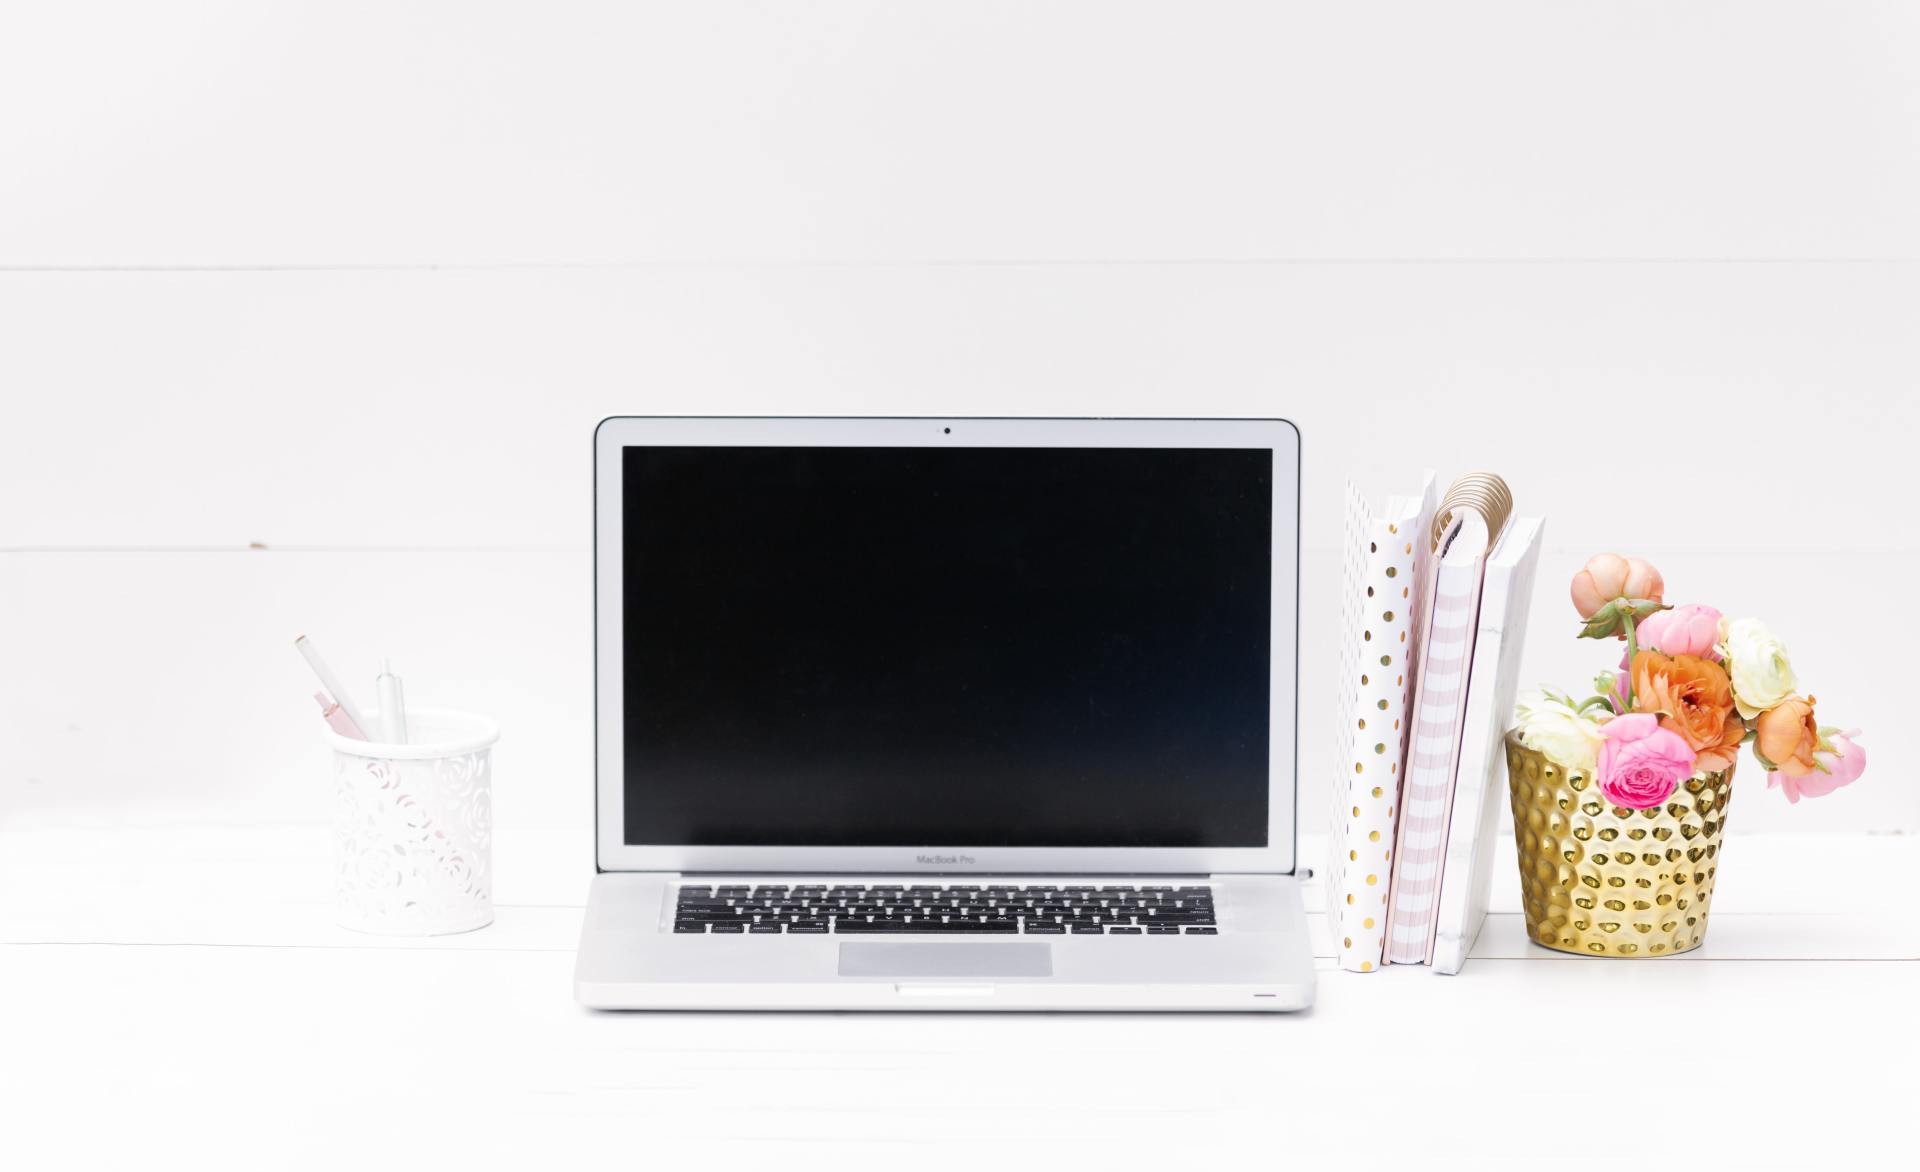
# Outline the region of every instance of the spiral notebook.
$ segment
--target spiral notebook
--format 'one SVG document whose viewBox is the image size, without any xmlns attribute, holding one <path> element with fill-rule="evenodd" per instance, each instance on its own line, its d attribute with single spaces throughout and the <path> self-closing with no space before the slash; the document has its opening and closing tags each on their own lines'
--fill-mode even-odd
<svg viewBox="0 0 1920 1172">
<path fill-rule="evenodd" d="M 1340 649 L 1341 698 L 1338 704 L 1335 759 L 1342 764 L 1332 792 L 1327 890 L 1328 916 L 1341 966 L 1351 971 L 1370 972 L 1382 963 L 1388 885 L 1400 780 L 1406 741 L 1406 713 L 1420 646 L 1413 633 L 1421 628 L 1431 544 L 1428 535 L 1436 506 L 1435 479 L 1427 472 L 1420 495 L 1392 497 L 1377 515 L 1355 486 L 1349 485 Z"/>
<path fill-rule="evenodd" d="M 1456 479 L 1441 502 L 1430 534 L 1434 563 L 1423 625 L 1406 760 L 1386 913 L 1385 962 L 1426 964 L 1431 956 L 1449 827 L 1479 629 L 1483 579 L 1488 558 L 1505 531 L 1512 511 L 1512 495 L 1499 476 L 1480 472 Z"/>
</svg>

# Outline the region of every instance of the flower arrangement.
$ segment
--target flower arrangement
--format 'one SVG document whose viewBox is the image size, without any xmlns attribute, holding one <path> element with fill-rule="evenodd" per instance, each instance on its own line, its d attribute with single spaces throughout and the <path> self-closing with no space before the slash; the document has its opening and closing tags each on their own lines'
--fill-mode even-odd
<svg viewBox="0 0 1920 1172">
<path fill-rule="evenodd" d="M 1593 778 L 1602 798 L 1617 808 L 1646 811 L 1663 805 L 1692 777 L 1731 770 L 1743 744 L 1750 744 L 1772 787 L 1782 790 L 1790 802 L 1825 795 L 1860 778 L 1867 761 L 1856 732 L 1817 724 L 1814 696 L 1802 695 L 1785 646 L 1756 618 L 1728 619 L 1710 605 L 1668 606 L 1661 574 L 1643 559 L 1604 554 L 1591 558 L 1573 578 L 1570 597 L 1583 622 L 1582 638 L 1625 640 L 1620 667 L 1596 678 L 1593 695 L 1581 700 L 1542 689 L 1523 696 L 1516 713 L 1518 742 L 1566 768 Z"/>
</svg>

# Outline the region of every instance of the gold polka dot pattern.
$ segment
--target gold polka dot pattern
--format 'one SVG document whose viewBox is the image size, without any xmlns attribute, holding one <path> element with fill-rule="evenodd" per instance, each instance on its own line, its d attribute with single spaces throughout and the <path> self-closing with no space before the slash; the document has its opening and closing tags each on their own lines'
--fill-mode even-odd
<svg viewBox="0 0 1920 1172">
<path fill-rule="evenodd" d="M 1732 770 L 1696 776 L 1682 784 L 1663 807 L 1633 811 L 1603 802 L 1594 779 L 1579 771 L 1569 771 L 1509 735 L 1506 740 L 1511 800 L 1527 929 L 1532 940 L 1548 948 L 1584 955 L 1642 958 L 1677 954 L 1698 947 L 1704 938 L 1731 786 Z"/>
<path fill-rule="evenodd" d="M 1410 691 L 1405 670 L 1380 671 L 1406 662 L 1407 631 L 1418 626 L 1417 610 L 1398 583 L 1419 583 L 1427 552 L 1416 540 L 1426 526 L 1433 496 L 1430 477 L 1422 499 L 1402 501 L 1393 518 L 1375 515 L 1358 489 L 1347 486 L 1346 553 L 1340 613 L 1340 693 L 1335 760 L 1340 762 L 1332 796 L 1327 884 L 1329 925 L 1339 946 L 1339 964 L 1348 971 L 1374 971 L 1383 953 L 1384 918 L 1399 779 L 1405 744 L 1405 715 Z"/>
</svg>

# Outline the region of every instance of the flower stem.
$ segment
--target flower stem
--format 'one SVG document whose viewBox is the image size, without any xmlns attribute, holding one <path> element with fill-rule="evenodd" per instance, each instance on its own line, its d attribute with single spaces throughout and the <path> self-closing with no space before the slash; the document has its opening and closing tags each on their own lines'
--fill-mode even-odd
<svg viewBox="0 0 1920 1172">
<path fill-rule="evenodd" d="M 1634 711 L 1634 677 L 1633 662 L 1638 653 L 1637 638 L 1638 618 L 1633 608 L 1628 607 L 1624 627 L 1624 632 L 1627 645 L 1628 666 L 1626 674 L 1626 710 L 1630 712 Z"/>
</svg>

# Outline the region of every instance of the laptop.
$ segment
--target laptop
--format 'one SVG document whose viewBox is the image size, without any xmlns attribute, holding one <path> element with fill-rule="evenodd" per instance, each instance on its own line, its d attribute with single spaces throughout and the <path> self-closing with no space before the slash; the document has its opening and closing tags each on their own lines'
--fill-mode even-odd
<svg viewBox="0 0 1920 1172">
<path fill-rule="evenodd" d="M 1275 1011 L 1309 1006 L 1315 978 L 1296 870 L 1299 435 L 1282 420 L 682 418 L 608 418 L 596 430 L 597 864 L 574 974 L 577 1000 L 601 1009 Z"/>
</svg>

